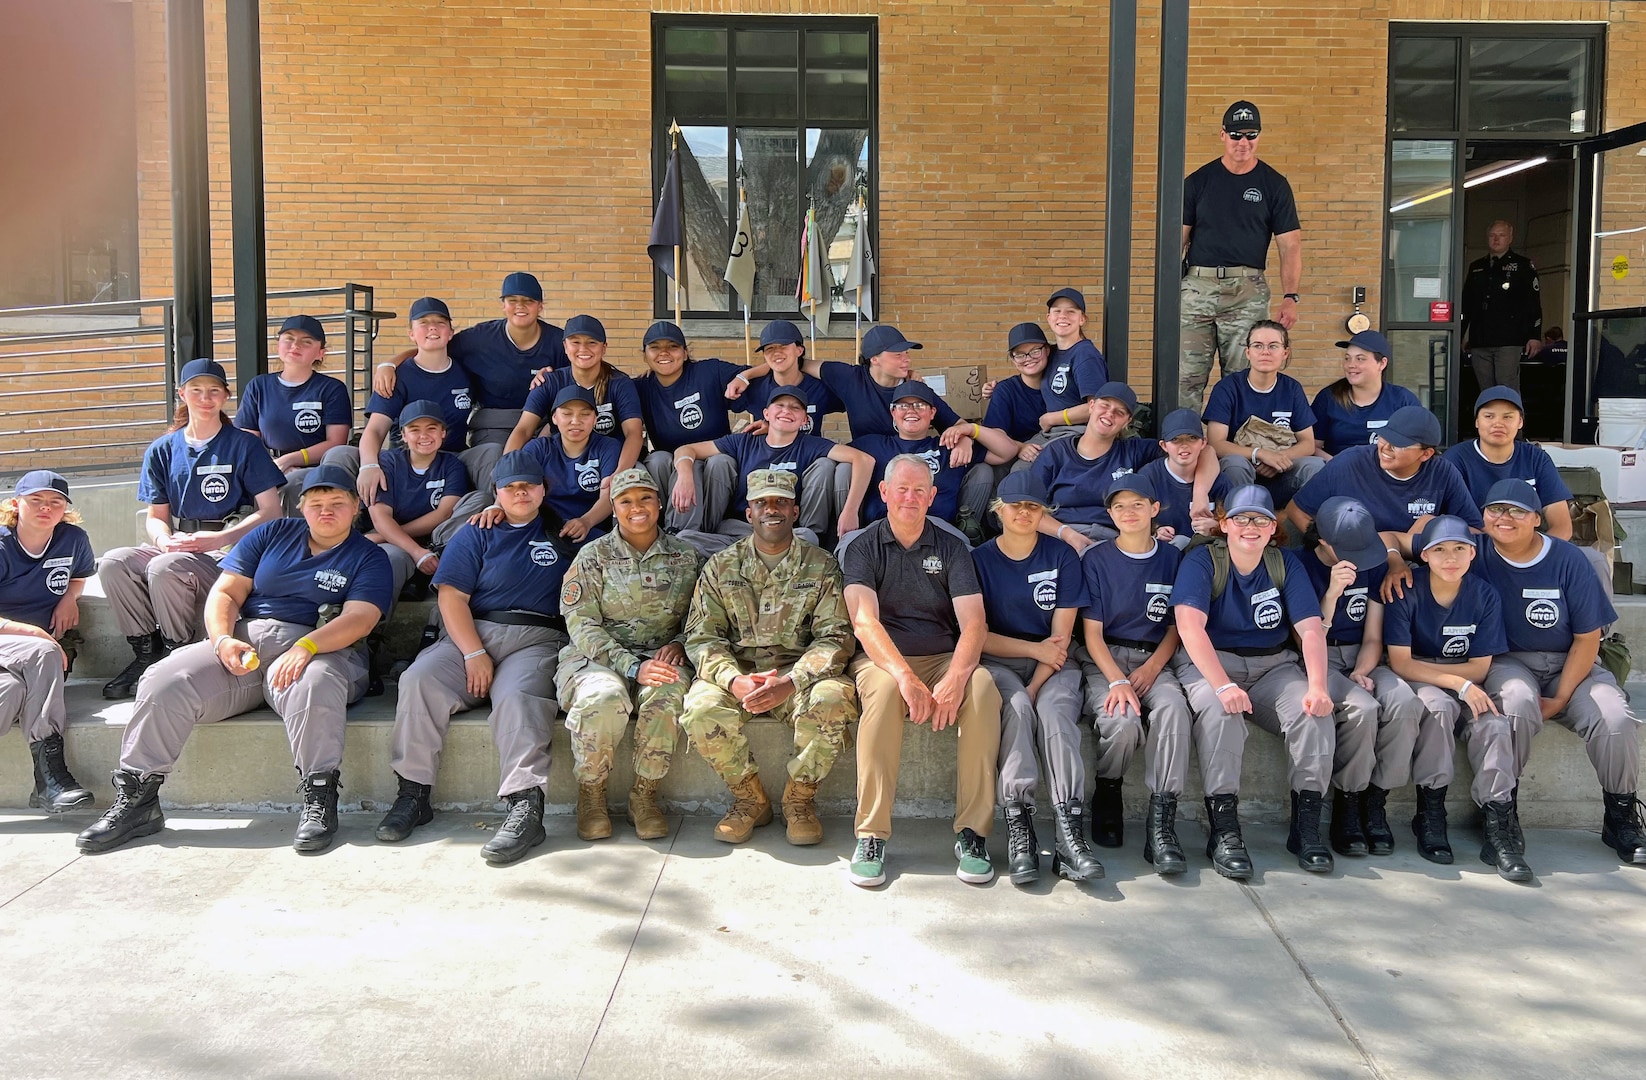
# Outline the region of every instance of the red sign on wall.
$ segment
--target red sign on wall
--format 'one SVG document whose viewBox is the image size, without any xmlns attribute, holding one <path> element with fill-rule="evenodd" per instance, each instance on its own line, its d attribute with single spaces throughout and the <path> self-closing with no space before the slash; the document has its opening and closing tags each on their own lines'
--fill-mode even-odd
<svg viewBox="0 0 1646 1080">
<path fill-rule="evenodd" d="M 1453 315 L 1453 304 L 1449 301 L 1432 301 L 1429 306 L 1429 321 L 1434 322 L 1451 322 Z"/>
</svg>

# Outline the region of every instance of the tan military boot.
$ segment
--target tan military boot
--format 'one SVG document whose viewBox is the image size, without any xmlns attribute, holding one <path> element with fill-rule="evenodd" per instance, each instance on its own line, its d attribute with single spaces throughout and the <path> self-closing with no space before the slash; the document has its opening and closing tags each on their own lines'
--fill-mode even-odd
<svg viewBox="0 0 1646 1080">
<path fill-rule="evenodd" d="M 814 805 L 817 784 L 801 781 L 791 778 L 786 785 L 782 800 L 783 815 L 787 823 L 787 839 L 793 846 L 808 846 L 820 843 L 823 837 L 823 830 Z"/>
<path fill-rule="evenodd" d="M 714 837 L 724 842 L 736 844 L 745 842 L 750 838 L 755 827 L 766 825 L 773 821 L 773 810 L 756 770 L 730 788 L 735 798 L 731 808 L 714 829 Z"/>
<path fill-rule="evenodd" d="M 602 780 L 579 784 L 576 812 L 576 833 L 581 840 L 595 840 L 611 837 L 612 825 L 606 799 L 606 780 Z"/>
<path fill-rule="evenodd" d="M 657 804 L 658 780 L 637 777 L 629 795 L 627 819 L 635 828 L 639 838 L 648 840 L 666 837 L 671 829 Z"/>
</svg>

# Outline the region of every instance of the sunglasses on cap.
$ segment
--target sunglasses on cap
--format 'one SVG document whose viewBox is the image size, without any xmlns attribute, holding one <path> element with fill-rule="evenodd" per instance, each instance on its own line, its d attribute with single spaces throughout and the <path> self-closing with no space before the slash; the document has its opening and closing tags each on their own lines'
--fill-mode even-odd
<svg viewBox="0 0 1646 1080">
<path fill-rule="evenodd" d="M 1227 131 L 1226 134 L 1231 140 L 1236 141 L 1248 140 L 1255 141 L 1259 138 L 1260 132 L 1256 131 Z"/>
</svg>

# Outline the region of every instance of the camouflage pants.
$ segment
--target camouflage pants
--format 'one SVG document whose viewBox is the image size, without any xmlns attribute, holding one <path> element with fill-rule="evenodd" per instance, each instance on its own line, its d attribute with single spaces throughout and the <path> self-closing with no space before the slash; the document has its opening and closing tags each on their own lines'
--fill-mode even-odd
<svg viewBox="0 0 1646 1080">
<path fill-rule="evenodd" d="M 633 716 L 635 721 L 633 766 L 636 778 L 661 779 L 667 775 L 678 736 L 677 717 L 681 714 L 686 692 L 693 676 L 690 667 L 682 664 L 682 679 L 676 683 L 644 687 L 618 673 L 581 657 L 563 657 L 556 674 L 556 697 L 565 713 L 565 725 L 571 738 L 574 777 L 579 784 L 605 780 L 610 775 L 616 747 Z"/>
<path fill-rule="evenodd" d="M 1183 279 L 1180 295 L 1179 407 L 1200 411 L 1214 358 L 1220 358 L 1222 375 L 1247 368 L 1245 353 L 1246 336 L 1253 322 L 1269 317 L 1270 293 L 1265 277 L 1259 273 L 1220 278 L 1190 275 Z"/>
<path fill-rule="evenodd" d="M 764 715 L 793 725 L 796 756 L 789 762 L 788 771 L 793 780 L 817 784 L 828 774 L 845 744 L 847 725 L 859 717 L 855 683 L 841 676 L 818 680 Z M 751 716 L 730 693 L 707 681 L 698 678 L 687 693 L 682 724 L 692 745 L 730 787 L 758 771 L 742 729 Z"/>
</svg>

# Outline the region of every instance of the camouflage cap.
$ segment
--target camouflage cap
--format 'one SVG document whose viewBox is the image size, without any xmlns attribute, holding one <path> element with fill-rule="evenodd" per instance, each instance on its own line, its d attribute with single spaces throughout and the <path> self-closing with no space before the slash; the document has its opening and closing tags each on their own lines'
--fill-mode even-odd
<svg viewBox="0 0 1646 1080">
<path fill-rule="evenodd" d="M 611 482 L 610 493 L 613 498 L 630 489 L 640 487 L 646 488 L 655 492 L 660 491 L 658 484 L 647 470 L 641 467 L 632 467 L 614 475 Z"/>
<path fill-rule="evenodd" d="M 793 472 L 778 470 L 765 469 L 751 472 L 747 477 L 747 499 L 751 501 L 763 497 L 779 497 L 794 500 L 797 496 L 797 478 Z"/>
</svg>

